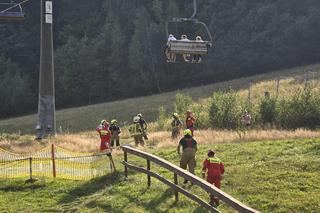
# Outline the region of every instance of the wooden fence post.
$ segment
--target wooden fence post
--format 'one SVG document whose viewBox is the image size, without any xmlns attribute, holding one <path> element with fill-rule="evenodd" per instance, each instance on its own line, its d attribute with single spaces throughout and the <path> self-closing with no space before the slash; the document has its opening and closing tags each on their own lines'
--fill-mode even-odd
<svg viewBox="0 0 320 213">
<path fill-rule="evenodd" d="M 52 161 L 53 176 L 55 179 L 56 175 L 56 171 L 55 160 L 55 152 L 54 145 L 53 143 L 51 147 Z"/>
<path fill-rule="evenodd" d="M 129 177 L 128 176 L 128 172 L 126 164 L 124 167 L 125 173 L 125 178 Z M 124 151 L 124 161 L 127 162 L 127 151 Z"/>
<path fill-rule="evenodd" d="M 151 177 L 148 173 L 147 177 L 148 179 L 148 187 L 152 186 L 151 185 Z M 150 171 L 150 161 L 151 160 L 147 159 L 147 170 Z"/>
<path fill-rule="evenodd" d="M 178 177 L 176 173 L 174 173 L 174 181 L 175 185 L 178 185 Z M 178 192 L 179 191 L 175 190 L 175 201 L 178 202 L 179 201 Z"/>
<path fill-rule="evenodd" d="M 32 182 L 33 177 L 32 179 L 32 157 L 30 157 L 29 160 L 29 167 L 30 179 Z"/>
</svg>

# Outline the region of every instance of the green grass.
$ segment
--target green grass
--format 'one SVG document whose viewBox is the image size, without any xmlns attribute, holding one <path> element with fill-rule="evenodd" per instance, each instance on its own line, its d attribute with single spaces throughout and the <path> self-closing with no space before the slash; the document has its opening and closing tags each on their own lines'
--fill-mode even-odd
<svg viewBox="0 0 320 213">
<path fill-rule="evenodd" d="M 209 147 L 215 149 L 218 155 L 225 163 L 226 172 L 222 184 L 222 190 L 226 192 L 251 207 L 264 212 L 319 212 L 320 206 L 320 139 L 304 139 L 306 140 L 271 141 L 225 144 L 210 146 L 199 145 L 199 151 L 197 155 L 197 168 L 196 173 L 200 175 L 201 165 Z M 150 188 L 146 186 L 146 175 L 136 173 L 131 171 L 128 180 L 124 180 L 123 169 L 120 164 L 122 156 L 115 156 L 119 172 L 88 181 L 72 181 L 59 179 L 55 180 L 40 180 L 33 184 L 25 184 L 23 180 L 0 180 L 0 212 L 108 212 L 207 212 L 181 194 L 179 203 L 175 203 L 173 191 L 165 185 L 154 179 Z M 174 147 L 163 150 L 158 150 L 150 148 L 149 151 L 177 164 L 179 160 Z M 173 175 L 151 163 L 152 169 L 172 180 Z M 137 165 L 146 166 L 146 162 L 129 154 L 129 161 Z M 208 200 L 207 194 L 196 187 L 188 187 L 193 192 Z M 234 212 L 223 204 L 218 209 L 223 212 Z"/>
<path fill-rule="evenodd" d="M 57 127 L 61 126 L 64 132 L 76 132 L 93 129 L 101 119 L 106 118 L 109 120 L 115 118 L 123 124 L 130 122 L 133 116 L 140 112 L 143 113 L 148 121 L 153 121 L 156 119 L 159 106 L 163 106 L 168 111 L 172 111 L 176 91 L 165 93 L 157 95 L 135 98 L 106 103 L 60 110 L 56 112 Z M 236 90 L 241 89 L 247 89 L 249 86 L 249 82 L 257 83 L 274 79 L 279 75 L 283 78 L 286 77 L 290 77 L 298 75 L 302 75 L 307 71 L 319 72 L 320 64 L 312 65 L 267 73 L 249 77 L 243 78 L 197 87 L 185 89 L 181 91 L 188 94 L 196 101 L 205 98 L 210 97 L 214 91 L 223 90 L 232 86 L 232 88 Z M 33 114 L 16 118 L 6 119 L 0 120 L 0 133 L 34 133 L 37 119 L 37 115 Z M 275 83 L 273 88 L 275 91 Z M 255 91 L 253 91 L 253 95 L 255 95 Z"/>
</svg>

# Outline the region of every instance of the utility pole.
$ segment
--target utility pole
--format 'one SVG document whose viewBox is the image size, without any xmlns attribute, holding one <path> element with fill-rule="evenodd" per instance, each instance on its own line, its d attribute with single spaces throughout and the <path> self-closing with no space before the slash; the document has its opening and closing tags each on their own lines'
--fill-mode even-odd
<svg viewBox="0 0 320 213">
<path fill-rule="evenodd" d="M 40 61 L 39 84 L 38 118 L 38 123 L 37 121 L 36 131 L 37 139 L 41 139 L 46 137 L 55 135 L 56 131 L 55 108 L 54 76 L 53 46 L 53 33 L 52 24 L 53 18 L 52 1 L 48 0 L 41 0 L 41 11 L 40 15 L 41 31 L 41 38 Z"/>
</svg>

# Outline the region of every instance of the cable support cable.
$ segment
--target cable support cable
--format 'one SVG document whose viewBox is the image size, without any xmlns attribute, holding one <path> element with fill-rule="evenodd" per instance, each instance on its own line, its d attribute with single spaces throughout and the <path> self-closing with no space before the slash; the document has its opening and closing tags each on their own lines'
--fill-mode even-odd
<svg viewBox="0 0 320 213">
<path fill-rule="evenodd" d="M 19 9 L 22 9 L 21 6 L 23 4 L 31 0 L 24 0 L 24 1 L 17 3 L 13 3 L 14 5 L 5 9 L 1 11 L 0 12 L 1 13 L 7 12 L 8 11 L 18 6 L 21 8 Z M 9 4 L 8 2 L 7 4 Z"/>
</svg>

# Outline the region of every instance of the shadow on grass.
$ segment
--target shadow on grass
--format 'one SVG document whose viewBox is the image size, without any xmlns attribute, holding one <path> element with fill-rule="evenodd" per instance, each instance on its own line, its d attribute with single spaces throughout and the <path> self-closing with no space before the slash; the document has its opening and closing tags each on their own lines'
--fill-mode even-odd
<svg viewBox="0 0 320 213">
<path fill-rule="evenodd" d="M 69 203 L 76 201 L 79 197 L 85 196 L 89 196 L 94 194 L 108 186 L 114 185 L 121 181 L 124 181 L 124 175 L 118 172 L 116 172 L 100 177 L 98 177 L 89 181 L 82 185 L 75 188 L 66 195 L 59 201 L 60 204 L 64 204 Z"/>
<path fill-rule="evenodd" d="M 9 192 L 20 192 L 34 190 L 44 188 L 47 186 L 43 183 L 39 182 L 30 183 L 26 183 L 23 181 L 7 181 L 3 183 L 1 183 L 0 190 L 0 191 Z"/>
</svg>

